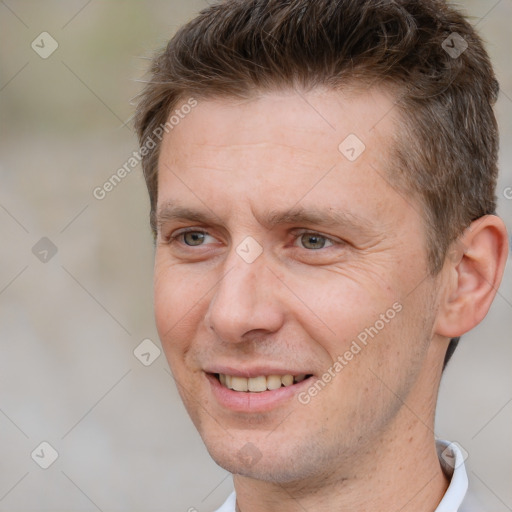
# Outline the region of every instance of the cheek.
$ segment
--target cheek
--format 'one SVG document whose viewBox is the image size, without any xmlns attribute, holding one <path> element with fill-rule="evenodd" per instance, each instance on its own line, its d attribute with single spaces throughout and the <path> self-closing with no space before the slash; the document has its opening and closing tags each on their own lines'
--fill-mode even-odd
<svg viewBox="0 0 512 512">
<path fill-rule="evenodd" d="M 385 321 L 394 318 L 396 312 L 393 306 L 398 300 L 399 295 L 387 282 L 374 280 L 368 273 L 358 272 L 328 271 L 323 275 L 317 273 L 315 276 L 297 276 L 290 288 L 296 290 L 297 300 L 306 310 L 296 315 L 296 319 L 301 319 L 310 326 L 310 330 L 314 327 L 320 326 L 330 347 L 329 352 L 333 350 L 338 354 L 340 350 L 344 350 L 346 345 L 360 333 L 377 322 L 382 330 L 381 314 L 385 315 Z M 316 339 L 319 333 L 310 332 L 311 339 Z"/>
<path fill-rule="evenodd" d="M 399 279 L 399 273 L 390 268 L 385 272 L 379 273 L 381 279 L 375 279 L 373 273 L 353 272 L 349 275 L 341 272 L 314 280 L 296 278 L 293 288 L 306 305 L 308 310 L 295 311 L 295 317 L 310 339 L 315 341 L 324 354 L 323 358 L 324 372 L 330 372 L 325 378 L 334 383 L 333 389 L 344 390 L 350 389 L 356 402 L 365 400 L 364 393 L 369 393 L 375 401 L 381 400 L 388 391 L 370 371 L 375 373 L 387 383 L 401 389 L 409 382 L 425 355 L 428 345 L 425 338 L 426 318 L 431 310 L 422 298 L 425 292 L 426 281 L 412 294 L 408 279 Z"/>
<path fill-rule="evenodd" d="M 194 273 L 184 271 L 177 266 L 166 266 L 160 263 L 157 258 L 154 274 L 154 303 L 156 326 L 163 346 L 166 353 L 184 351 L 192 340 L 192 332 L 196 330 L 200 324 L 201 310 L 204 306 L 208 288 L 203 280 L 194 278 Z"/>
</svg>

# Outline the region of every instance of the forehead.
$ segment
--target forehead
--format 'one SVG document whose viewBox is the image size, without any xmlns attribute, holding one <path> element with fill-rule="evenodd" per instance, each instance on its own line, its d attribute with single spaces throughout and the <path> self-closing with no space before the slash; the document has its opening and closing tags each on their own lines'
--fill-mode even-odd
<svg viewBox="0 0 512 512">
<path fill-rule="evenodd" d="M 400 200 L 399 195 L 390 188 L 386 177 L 397 121 L 393 97 L 385 91 L 376 89 L 359 92 L 353 90 L 348 94 L 341 91 L 319 89 L 307 92 L 285 91 L 261 94 L 245 100 L 226 98 L 202 100 L 182 118 L 163 139 L 159 162 L 159 205 L 184 197 L 196 206 L 215 205 L 217 210 L 239 208 L 244 203 L 256 208 L 263 202 L 286 207 L 309 201 L 324 201 L 328 207 L 344 207 L 358 200 L 360 211 L 370 206 L 367 201 L 371 190 L 376 202 Z"/>
<path fill-rule="evenodd" d="M 370 149 L 378 142 L 380 149 L 392 140 L 397 115 L 394 108 L 394 97 L 385 89 L 364 89 L 359 91 L 352 86 L 349 92 L 320 88 L 311 91 L 287 90 L 254 94 L 250 99 L 218 98 L 199 100 L 198 105 L 181 118 L 163 139 L 163 147 L 168 149 L 171 145 L 181 151 L 170 151 L 166 156 L 185 157 L 189 160 L 194 157 L 201 158 L 206 153 L 214 154 L 218 160 L 225 159 L 228 165 L 230 156 L 245 151 L 247 146 L 266 145 L 269 152 L 272 146 L 282 154 L 283 158 L 298 157 L 306 162 L 310 160 L 316 161 L 322 154 L 326 156 L 339 155 L 339 145 L 348 135 L 355 135 Z M 186 98 L 176 107 L 186 103 Z"/>
</svg>

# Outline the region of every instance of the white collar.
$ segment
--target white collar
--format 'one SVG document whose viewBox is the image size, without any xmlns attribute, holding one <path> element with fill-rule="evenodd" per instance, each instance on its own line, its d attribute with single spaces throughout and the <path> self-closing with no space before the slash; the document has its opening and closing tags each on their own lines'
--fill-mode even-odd
<svg viewBox="0 0 512 512">
<path fill-rule="evenodd" d="M 437 453 L 443 470 L 448 478 L 451 477 L 449 486 L 435 512 L 464 512 L 460 509 L 468 488 L 468 479 L 464 463 L 465 459 L 462 449 L 455 443 L 451 443 L 447 441 L 437 440 L 436 445 Z"/>
<path fill-rule="evenodd" d="M 465 459 L 462 451 L 457 444 L 442 440 L 436 440 L 436 450 L 443 470 L 450 481 L 449 487 L 435 511 L 436 512 L 463 512 L 461 506 L 468 488 L 468 480 L 464 462 Z M 226 501 L 216 512 L 235 512 L 236 508 L 236 495 L 234 491 Z"/>
</svg>

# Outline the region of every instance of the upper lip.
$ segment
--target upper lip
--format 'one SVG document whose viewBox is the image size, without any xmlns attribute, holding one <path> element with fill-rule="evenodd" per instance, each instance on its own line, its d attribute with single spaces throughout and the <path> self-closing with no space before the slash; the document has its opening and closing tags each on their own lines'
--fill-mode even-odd
<svg viewBox="0 0 512 512">
<path fill-rule="evenodd" d="M 206 373 L 215 374 L 222 374 L 239 377 L 251 378 L 260 376 L 279 375 L 279 376 L 290 375 L 296 376 L 299 375 L 312 375 L 311 371 L 288 369 L 284 369 L 283 367 L 273 366 L 254 366 L 249 368 L 240 366 L 235 368 L 231 366 L 217 365 L 213 365 L 203 369 Z"/>
</svg>

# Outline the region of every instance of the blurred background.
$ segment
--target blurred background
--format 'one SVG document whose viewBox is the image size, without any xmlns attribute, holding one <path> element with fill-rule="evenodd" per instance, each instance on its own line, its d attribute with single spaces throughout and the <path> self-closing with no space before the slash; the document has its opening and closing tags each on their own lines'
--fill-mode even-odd
<svg viewBox="0 0 512 512">
<path fill-rule="evenodd" d="M 100 200 L 93 195 L 130 157 L 138 146 L 132 128 L 133 100 L 153 50 L 165 44 L 179 26 L 208 4 L 205 0 L 0 0 L 0 511 L 189 511 L 209 512 L 219 506 L 232 489 L 231 476 L 212 462 L 179 400 L 156 334 L 152 308 L 152 240 L 148 223 L 148 199 L 139 164 Z M 442 381 L 436 435 L 459 443 L 468 454 L 468 470 L 474 499 L 484 511 L 512 511 L 512 440 L 511 433 L 512 407 L 512 272 L 510 261 L 505 280 L 486 320 L 463 339 Z M 501 176 L 498 191 L 501 215 L 512 229 L 512 30 L 512 0 L 470 0 L 459 2 L 485 39 L 503 89 L 496 109 L 502 133 Z"/>
</svg>

